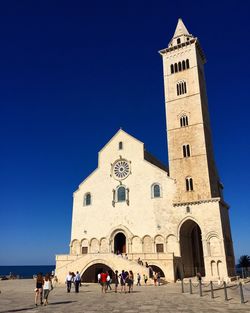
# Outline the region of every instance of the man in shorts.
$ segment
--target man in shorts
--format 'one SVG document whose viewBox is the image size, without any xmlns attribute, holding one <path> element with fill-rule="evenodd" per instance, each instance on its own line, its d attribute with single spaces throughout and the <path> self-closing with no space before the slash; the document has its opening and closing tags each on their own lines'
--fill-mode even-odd
<svg viewBox="0 0 250 313">
<path fill-rule="evenodd" d="M 107 287 L 107 278 L 108 274 L 103 270 L 101 274 L 100 281 L 102 289 L 102 293 L 106 293 Z"/>
</svg>

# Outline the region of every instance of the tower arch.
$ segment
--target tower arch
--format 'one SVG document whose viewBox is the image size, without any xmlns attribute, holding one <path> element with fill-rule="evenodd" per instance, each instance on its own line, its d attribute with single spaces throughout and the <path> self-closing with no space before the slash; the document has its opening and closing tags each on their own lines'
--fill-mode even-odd
<svg viewBox="0 0 250 313">
<path fill-rule="evenodd" d="M 201 228 L 193 219 L 187 218 L 181 225 L 179 229 L 179 239 L 180 245 L 181 259 L 183 266 L 184 277 L 190 277 L 194 276 L 198 273 L 205 277 L 205 273 L 204 256 L 202 242 Z"/>
</svg>

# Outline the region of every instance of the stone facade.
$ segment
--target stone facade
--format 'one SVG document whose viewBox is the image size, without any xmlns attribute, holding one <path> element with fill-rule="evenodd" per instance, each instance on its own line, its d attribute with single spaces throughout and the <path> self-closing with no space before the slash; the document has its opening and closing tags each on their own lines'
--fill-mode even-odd
<svg viewBox="0 0 250 313">
<path fill-rule="evenodd" d="M 160 51 L 163 59 L 169 158 L 169 170 L 145 150 L 144 144 L 121 129 L 114 136 L 98 154 L 98 168 L 80 184 L 74 195 L 70 249 L 70 255 L 57 255 L 56 260 L 56 272 L 59 280 L 63 281 L 68 270 L 80 271 L 83 279 L 91 274 L 96 275 L 99 266 L 104 265 L 112 271 L 125 269 L 148 274 L 148 268 L 135 262 L 139 258 L 156 270 L 161 272 L 165 279 L 173 281 L 178 278 L 195 276 L 198 271 L 208 279 L 222 279 L 234 275 L 234 257 L 228 212 L 228 206 L 223 199 L 221 184 L 214 161 L 204 74 L 205 57 L 197 39 L 188 32 L 180 18 L 175 33 L 167 48 Z M 116 254 L 123 253 L 123 258 Z"/>
</svg>

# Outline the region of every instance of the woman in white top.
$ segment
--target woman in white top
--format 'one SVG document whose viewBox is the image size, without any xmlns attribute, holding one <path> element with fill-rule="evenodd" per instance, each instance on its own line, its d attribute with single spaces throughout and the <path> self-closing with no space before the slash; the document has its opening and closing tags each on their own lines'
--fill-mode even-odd
<svg viewBox="0 0 250 313">
<path fill-rule="evenodd" d="M 53 287 L 52 284 L 51 279 L 49 274 L 46 274 L 44 281 L 43 289 L 44 291 L 44 305 L 46 306 L 48 303 L 48 298 L 49 294 Z"/>
</svg>

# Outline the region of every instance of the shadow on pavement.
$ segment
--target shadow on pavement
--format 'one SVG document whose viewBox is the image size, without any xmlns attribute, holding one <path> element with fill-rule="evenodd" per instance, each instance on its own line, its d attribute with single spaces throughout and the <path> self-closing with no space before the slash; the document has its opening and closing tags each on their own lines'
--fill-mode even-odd
<svg viewBox="0 0 250 313">
<path fill-rule="evenodd" d="M 12 309 L 8 310 L 0 311 L 0 313 L 5 313 L 18 312 L 25 311 L 29 310 L 36 309 L 41 306 L 35 307 L 37 306 L 31 306 L 29 307 L 16 309 Z M 66 304 L 76 302 L 78 301 L 61 301 L 59 302 L 54 302 L 49 304 L 49 306 L 53 305 L 62 304 Z"/>
</svg>

